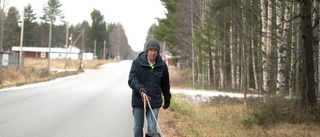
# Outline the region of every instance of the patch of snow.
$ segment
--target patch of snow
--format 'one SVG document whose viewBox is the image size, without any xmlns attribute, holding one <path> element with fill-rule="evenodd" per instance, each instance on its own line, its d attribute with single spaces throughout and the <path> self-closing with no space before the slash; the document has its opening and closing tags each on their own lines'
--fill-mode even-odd
<svg viewBox="0 0 320 137">
<path fill-rule="evenodd" d="M 179 93 L 187 95 L 187 100 L 191 101 L 193 103 L 197 104 L 201 103 L 210 102 L 211 98 L 215 97 L 224 96 L 224 97 L 237 98 L 241 99 L 244 98 L 244 94 L 240 93 L 222 92 L 217 91 L 201 90 L 196 90 L 178 89 L 171 89 L 171 93 L 175 94 L 179 94 Z M 253 94 L 248 94 L 245 96 L 250 97 L 261 97 L 261 95 Z"/>
<path fill-rule="evenodd" d="M 227 96 L 233 98 L 244 98 L 244 94 L 240 93 L 221 92 L 216 91 L 200 90 L 193 90 L 177 89 L 171 89 L 171 93 L 184 93 L 184 94 L 193 96 L 200 95 L 203 97 L 208 97 L 223 96 Z M 252 94 L 247 94 L 247 97 L 260 97 L 260 95 Z"/>
</svg>

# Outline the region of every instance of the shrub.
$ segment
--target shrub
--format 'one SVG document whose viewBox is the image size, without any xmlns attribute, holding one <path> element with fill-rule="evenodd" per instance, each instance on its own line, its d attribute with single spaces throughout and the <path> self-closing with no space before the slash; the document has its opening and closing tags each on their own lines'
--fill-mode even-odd
<svg viewBox="0 0 320 137">
<path fill-rule="evenodd" d="M 296 102 L 296 100 L 291 100 L 280 98 L 273 98 L 266 102 L 267 103 L 262 102 L 258 103 L 255 105 L 251 106 L 251 110 L 248 118 L 242 120 L 242 124 L 245 126 L 251 126 L 255 124 L 257 125 L 264 126 L 270 126 L 268 125 L 284 122 L 293 124 L 302 123 L 319 122 L 319 112 L 317 111 L 312 110 L 308 108 L 307 109 L 303 109 L 298 106 Z"/>
</svg>

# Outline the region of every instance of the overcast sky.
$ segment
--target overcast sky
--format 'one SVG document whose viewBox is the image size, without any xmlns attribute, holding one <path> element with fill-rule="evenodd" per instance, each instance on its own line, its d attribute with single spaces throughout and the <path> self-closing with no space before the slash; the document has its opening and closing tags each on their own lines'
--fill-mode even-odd
<svg viewBox="0 0 320 137">
<path fill-rule="evenodd" d="M 105 18 L 106 23 L 121 23 L 125 30 L 126 36 L 127 34 L 129 44 L 133 50 L 138 51 L 144 50 L 143 49 L 148 29 L 152 24 L 157 22 L 156 18 L 165 18 L 165 14 L 166 10 L 162 4 L 160 0 L 59 0 L 62 5 L 61 9 L 65 16 L 65 21 L 69 21 L 71 24 L 75 24 L 80 23 L 84 20 L 91 21 L 90 13 L 95 9 L 99 10 Z M 21 13 L 23 7 L 30 3 L 35 13 L 39 16 L 43 15 L 43 7 L 47 5 L 48 0 L 6 0 L 10 6 L 16 6 Z"/>
</svg>

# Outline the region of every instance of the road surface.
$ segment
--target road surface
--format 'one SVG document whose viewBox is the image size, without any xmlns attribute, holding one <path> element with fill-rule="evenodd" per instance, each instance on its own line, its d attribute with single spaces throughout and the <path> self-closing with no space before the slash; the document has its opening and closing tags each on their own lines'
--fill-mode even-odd
<svg viewBox="0 0 320 137">
<path fill-rule="evenodd" d="M 82 74 L 57 79 L 52 81 L 12 88 L 0 90 L 0 137 L 129 137 L 133 136 L 133 119 L 131 105 L 131 90 L 127 85 L 128 76 L 131 65 L 131 61 L 124 61 L 117 63 L 110 63 L 103 66 L 97 70 L 91 70 Z"/>
</svg>

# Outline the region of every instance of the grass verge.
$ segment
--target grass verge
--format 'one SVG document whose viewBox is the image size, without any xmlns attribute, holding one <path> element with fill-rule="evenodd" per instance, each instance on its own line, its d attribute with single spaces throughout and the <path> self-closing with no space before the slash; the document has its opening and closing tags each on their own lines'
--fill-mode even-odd
<svg viewBox="0 0 320 137">
<path fill-rule="evenodd" d="M 71 75 L 75 75 L 83 72 L 83 70 L 79 70 L 80 62 L 80 60 L 50 60 L 50 69 L 54 69 L 65 70 L 63 71 L 48 71 L 48 61 L 49 60 L 45 59 L 25 58 L 24 62 L 25 66 L 24 69 L 19 70 L 16 68 L 0 68 L 0 88 L 3 88 L 23 85 L 33 83 L 51 80 L 61 77 L 63 77 Z M 115 61 L 99 60 L 84 60 L 82 63 L 84 64 L 83 69 L 95 69 L 99 67 L 100 65 L 112 62 L 114 62 Z"/>
<path fill-rule="evenodd" d="M 224 97 L 219 97 L 211 98 L 210 103 L 200 104 L 194 104 L 187 100 L 185 95 L 181 94 L 173 94 L 172 97 L 171 105 L 168 110 L 164 113 L 166 118 L 163 127 L 167 127 L 164 134 L 174 137 L 270 137 L 315 137 L 320 135 L 320 117 L 319 108 L 315 110 L 299 108 L 295 100 L 291 100 L 275 98 L 266 103 L 264 103 L 262 98 L 248 98 L 247 106 L 242 105 L 244 104 L 243 99 Z M 183 88 L 187 82 L 185 81 L 192 79 L 188 71 L 176 69 L 170 69 L 170 80 L 173 88 Z"/>
<path fill-rule="evenodd" d="M 236 104 L 234 103 L 229 104 L 230 98 L 220 97 L 220 101 L 225 100 L 229 102 L 221 103 L 212 103 L 197 105 L 191 103 L 179 95 L 175 95 L 172 99 L 172 104 L 170 108 L 170 114 L 174 120 L 174 124 L 175 132 L 174 134 L 181 137 L 246 137 L 250 136 L 255 137 L 266 137 L 270 136 L 277 137 L 283 137 L 287 136 L 294 137 L 312 137 L 320 135 L 319 127 L 320 129 L 320 124 L 314 114 L 305 114 L 309 111 L 302 111 L 292 110 L 292 112 L 283 113 L 283 102 L 273 102 L 271 106 L 267 104 L 261 105 L 260 103 L 256 102 L 258 104 L 246 107 L 241 103 Z"/>
</svg>

